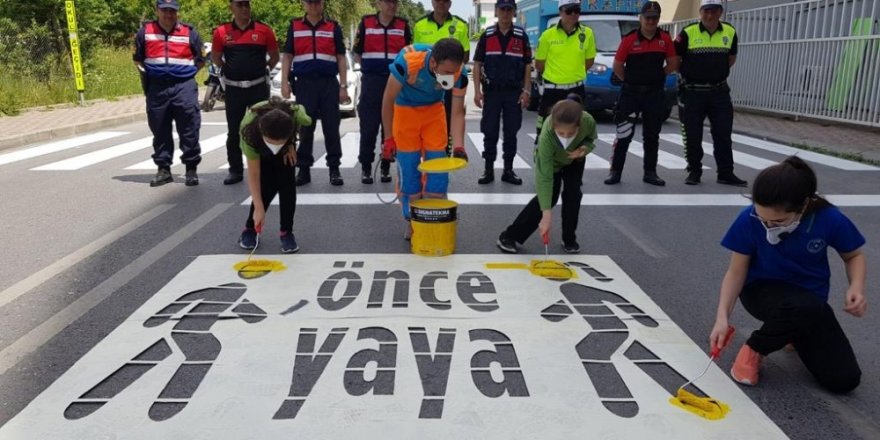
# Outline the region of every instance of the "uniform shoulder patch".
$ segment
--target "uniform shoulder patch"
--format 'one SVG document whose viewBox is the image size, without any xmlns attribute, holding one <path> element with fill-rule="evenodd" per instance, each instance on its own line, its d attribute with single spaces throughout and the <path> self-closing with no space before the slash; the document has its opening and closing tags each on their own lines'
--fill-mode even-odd
<svg viewBox="0 0 880 440">
<path fill-rule="evenodd" d="M 456 15 L 452 15 L 453 20 L 457 19 L 457 20 L 461 22 L 466 26 L 467 26 L 467 21 Z"/>
</svg>

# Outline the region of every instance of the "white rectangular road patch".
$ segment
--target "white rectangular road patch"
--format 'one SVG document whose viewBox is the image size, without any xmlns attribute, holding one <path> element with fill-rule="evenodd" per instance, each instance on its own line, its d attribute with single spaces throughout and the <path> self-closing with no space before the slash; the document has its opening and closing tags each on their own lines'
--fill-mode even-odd
<svg viewBox="0 0 880 440">
<path fill-rule="evenodd" d="M 128 132 L 104 131 L 48 143 L 13 152 L 0 155 L 0 165 L 3 165 L 49 154 L 85 145 L 128 134 Z"/>
<path fill-rule="evenodd" d="M 225 146 L 227 135 L 228 134 L 225 133 L 200 141 L 200 153 L 203 159 L 206 154 Z M 156 166 L 152 159 L 149 159 L 127 167 L 124 169 L 131 170 L 155 170 Z M 172 167 L 178 167 L 183 164 L 179 162 L 173 165 Z"/>
<path fill-rule="evenodd" d="M 479 157 L 481 157 L 484 150 L 484 137 L 483 133 L 469 132 L 467 136 L 473 146 L 479 153 Z M 496 169 L 503 169 L 503 160 L 501 160 L 503 154 L 502 143 L 502 139 L 499 139 L 497 150 L 497 157 L 493 167 Z M 518 169 L 528 169 L 532 167 L 518 154 L 514 157 L 513 168 Z M 531 145 L 528 145 L 523 151 L 532 151 Z"/>
<path fill-rule="evenodd" d="M 487 439 L 650 438 L 655 439 L 782 438 L 786 435 L 715 365 L 697 384 L 706 393 L 729 405 L 732 411 L 722 420 L 708 421 L 668 404 L 676 373 L 691 378 L 707 363 L 707 356 L 610 258 L 603 256 L 564 256 L 578 276 L 566 284 L 538 277 L 522 269 L 487 269 L 489 262 L 529 264 L 529 256 L 491 255 L 459 255 L 438 259 L 389 254 L 273 256 L 288 268 L 249 280 L 241 279 L 232 268 L 244 255 L 206 256 L 194 261 L 1 429 L 0 438 L 89 439 L 109 437 L 130 439 L 191 438 L 193 431 L 224 438 L 347 438 L 354 432 L 362 439 L 412 438 L 427 439 L 474 438 Z"/>
<path fill-rule="evenodd" d="M 358 159 L 360 147 L 360 132 L 347 132 L 340 139 L 342 155 L 339 167 L 344 169 L 347 168 L 353 168 L 357 166 L 359 162 Z M 314 162 L 314 168 L 327 168 L 327 155 L 324 154 Z"/>
<path fill-rule="evenodd" d="M 733 142 L 742 144 L 767 151 L 788 156 L 793 155 L 798 155 L 801 159 L 834 168 L 850 171 L 876 171 L 880 170 L 878 167 L 814 152 L 796 148 L 737 134 L 733 134 L 732 137 Z"/>
</svg>

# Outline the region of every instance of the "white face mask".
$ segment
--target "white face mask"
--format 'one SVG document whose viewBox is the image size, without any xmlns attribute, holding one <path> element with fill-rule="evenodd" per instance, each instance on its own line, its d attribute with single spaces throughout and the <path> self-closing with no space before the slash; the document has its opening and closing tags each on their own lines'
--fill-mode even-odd
<svg viewBox="0 0 880 440">
<path fill-rule="evenodd" d="M 278 153 L 284 146 L 286 144 L 275 144 L 271 143 L 265 138 L 263 138 L 264 142 L 271 151 L 272 151 L 273 155 Z"/>
<path fill-rule="evenodd" d="M 775 245 L 781 242 L 781 240 L 796 230 L 800 223 L 800 219 L 799 219 L 786 226 L 768 227 L 762 223 L 762 226 L 764 226 L 766 231 L 766 239 L 771 245 Z"/>
<path fill-rule="evenodd" d="M 454 86 L 455 76 L 454 74 L 440 74 L 435 72 L 437 82 L 443 89 L 447 90 L 451 90 Z"/>
<path fill-rule="evenodd" d="M 557 132 L 557 137 L 559 141 L 563 148 L 567 148 L 574 139 L 574 137 L 564 137 L 560 135 Z"/>
</svg>

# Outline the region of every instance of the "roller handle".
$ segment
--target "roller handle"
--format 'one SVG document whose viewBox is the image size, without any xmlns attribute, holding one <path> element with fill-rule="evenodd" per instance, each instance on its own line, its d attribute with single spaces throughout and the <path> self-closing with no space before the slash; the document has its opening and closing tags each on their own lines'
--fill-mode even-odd
<svg viewBox="0 0 880 440">
<path fill-rule="evenodd" d="M 719 357 L 722 350 L 728 345 L 732 338 L 735 332 L 735 328 L 732 326 L 728 326 L 727 334 L 726 335 L 721 346 L 715 346 L 711 348 L 710 356 L 713 360 Z"/>
</svg>

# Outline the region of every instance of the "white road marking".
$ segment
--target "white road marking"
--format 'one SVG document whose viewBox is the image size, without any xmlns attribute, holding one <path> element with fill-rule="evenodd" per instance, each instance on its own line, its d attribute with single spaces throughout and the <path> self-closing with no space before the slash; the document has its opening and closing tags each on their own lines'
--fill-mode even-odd
<svg viewBox="0 0 880 440">
<path fill-rule="evenodd" d="M 770 166 L 777 164 L 777 162 L 741 152 L 735 149 L 732 151 L 734 163 L 757 170 L 762 170 Z M 682 136 L 679 134 L 663 134 L 659 137 L 665 141 L 684 147 Z M 714 156 L 714 147 L 712 143 L 706 142 L 702 142 L 703 151 L 706 154 Z"/>
<path fill-rule="evenodd" d="M 732 135 L 733 142 L 744 144 L 756 148 L 787 156 L 796 155 L 804 160 L 830 167 L 850 171 L 878 171 L 880 168 L 870 165 L 809 151 L 796 148 L 737 134 Z"/>
<path fill-rule="evenodd" d="M 200 141 L 201 153 L 203 159 L 204 159 L 204 155 L 225 146 L 227 134 L 225 133 Z M 156 165 L 151 158 L 125 168 L 127 170 L 152 170 L 156 169 Z M 172 168 L 183 165 L 179 162 L 173 165 Z"/>
<path fill-rule="evenodd" d="M 467 135 L 472 145 L 479 152 L 478 157 L 482 159 L 482 154 L 484 150 L 484 134 L 477 132 L 469 132 Z M 516 169 L 528 169 L 532 167 L 517 153 L 514 159 L 513 166 Z M 499 139 L 497 150 L 497 158 L 494 164 L 494 169 L 503 169 L 503 161 L 501 158 L 503 153 L 501 144 L 503 140 Z M 534 148 L 529 144 L 527 149 L 530 151 Z M 518 144 L 518 150 L 520 147 Z"/>
<path fill-rule="evenodd" d="M 360 146 L 360 133 L 356 132 L 345 133 L 340 139 L 342 155 L 339 168 L 354 168 L 359 165 L 358 158 Z M 316 160 L 313 166 L 315 168 L 328 168 L 326 162 L 326 153 Z"/>
<path fill-rule="evenodd" d="M 3 165 L 49 154 L 101 141 L 128 134 L 128 132 L 103 131 L 90 134 L 62 140 L 40 145 L 13 152 L 0 155 L 0 165 Z"/>
<path fill-rule="evenodd" d="M 673 170 L 683 170 L 687 168 L 687 162 L 683 158 L 667 152 L 663 150 L 658 150 L 658 165 L 665 168 Z M 628 152 L 640 158 L 644 158 L 644 149 L 642 143 L 634 140 L 632 140 L 629 145 Z M 613 146 L 615 139 L 615 134 L 599 134 L 599 140 Z"/>
</svg>

